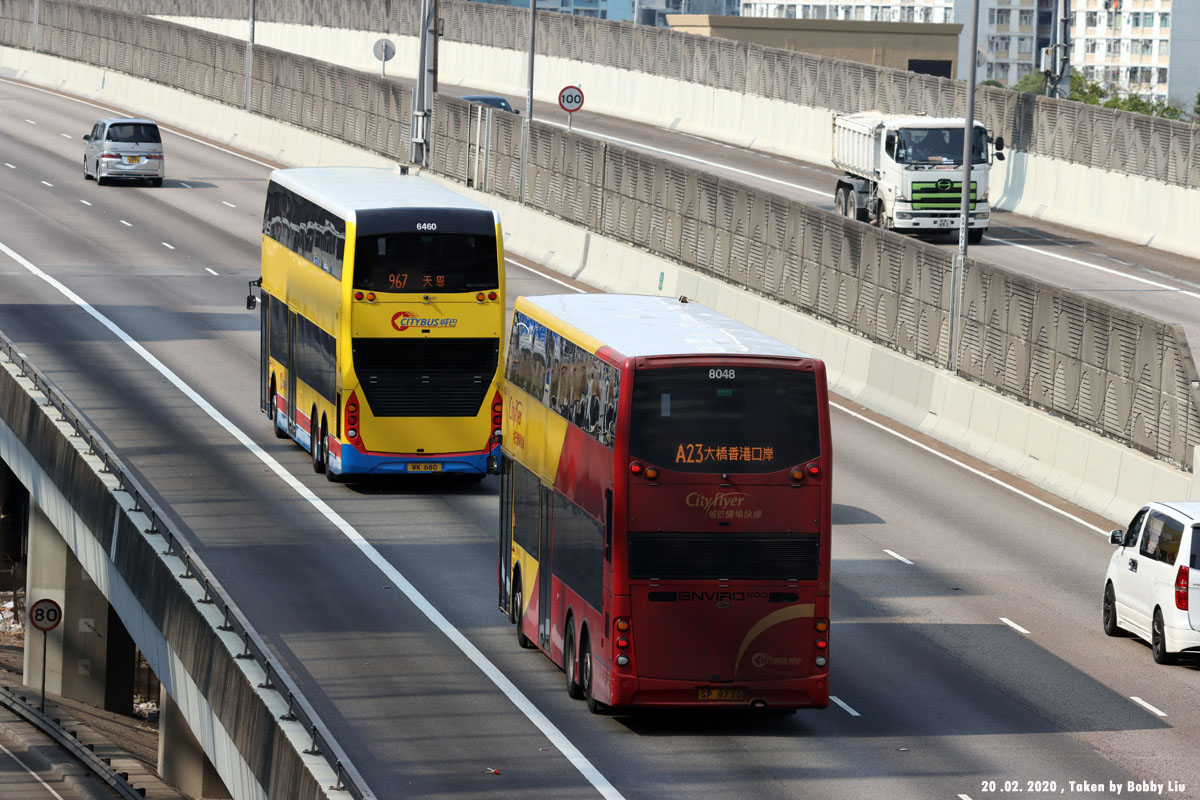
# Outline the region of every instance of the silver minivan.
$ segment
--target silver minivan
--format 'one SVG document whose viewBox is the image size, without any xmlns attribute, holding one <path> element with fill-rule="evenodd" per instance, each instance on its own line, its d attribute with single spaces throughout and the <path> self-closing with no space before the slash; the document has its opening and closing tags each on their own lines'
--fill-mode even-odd
<svg viewBox="0 0 1200 800">
<path fill-rule="evenodd" d="M 1200 532 L 1200 502 L 1152 502 L 1138 511 L 1126 531 L 1115 530 L 1110 533 L 1110 542 L 1118 547 L 1108 565 L 1103 600 L 1103 625 L 1105 633 L 1114 637 L 1128 631 L 1149 642 L 1154 660 L 1160 664 L 1172 663 L 1178 653 L 1189 652 L 1200 656 Z"/>
<path fill-rule="evenodd" d="M 100 185 L 116 179 L 148 181 L 152 186 L 161 186 L 165 174 L 163 149 L 159 128 L 155 122 L 149 119 L 105 118 L 97 121 L 90 132 L 82 137 L 86 143 L 83 158 L 84 179 L 95 179 Z"/>
</svg>

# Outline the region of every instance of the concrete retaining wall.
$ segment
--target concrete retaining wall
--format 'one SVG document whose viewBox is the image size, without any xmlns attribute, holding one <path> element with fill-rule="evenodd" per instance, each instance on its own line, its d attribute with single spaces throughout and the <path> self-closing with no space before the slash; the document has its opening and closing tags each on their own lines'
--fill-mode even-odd
<svg viewBox="0 0 1200 800">
<path fill-rule="evenodd" d="M 578 85 L 585 91 L 586 109 L 830 166 L 833 112 L 585 62 L 539 57 L 534 78 L 535 99 L 554 103 L 562 86 Z M 997 208 L 1189 256 L 1197 252 L 1192 230 L 1200 215 L 1200 190 L 1165 185 L 1135 177 L 1011 150 L 1007 159 L 992 166 L 991 201 Z M 439 80 L 441 84 L 466 85 L 523 97 L 526 91 L 527 63 L 525 53 L 443 40 L 439 44 Z M 372 54 L 372 44 L 384 34 L 259 22 L 254 29 L 257 43 L 364 71 L 377 72 L 381 65 Z M 387 67 L 388 74 L 412 78 L 418 61 L 416 37 L 390 36 L 398 51 Z M 170 21 L 244 39 L 249 25 L 241 20 L 162 17 Z"/>
<path fill-rule="evenodd" d="M 443 180 L 454 189 L 500 211 L 508 250 L 605 290 L 669 295 L 687 295 L 825 359 L 833 391 L 1030 481 L 1114 521 L 1126 521 L 1147 498 L 1200 499 L 1200 484 L 1193 476 L 1010 399 L 876 345 L 856 335 L 783 308 L 767 300 L 625 245 L 587 232 L 515 204 Z M 0 48 L 3 63 L 16 77 L 122 106 L 131 113 L 144 114 L 289 165 L 348 164 L 391 164 L 384 159 L 282 124 L 269 122 L 229 107 L 127 77 L 22 51 Z"/>
</svg>

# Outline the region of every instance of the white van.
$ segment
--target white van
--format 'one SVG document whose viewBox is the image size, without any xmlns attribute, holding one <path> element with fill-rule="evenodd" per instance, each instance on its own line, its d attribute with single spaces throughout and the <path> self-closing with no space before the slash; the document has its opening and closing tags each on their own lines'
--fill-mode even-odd
<svg viewBox="0 0 1200 800">
<path fill-rule="evenodd" d="M 1103 628 L 1108 635 L 1117 636 L 1128 630 L 1150 643 L 1154 660 L 1161 665 L 1174 662 L 1176 654 L 1188 651 L 1200 655 L 1200 535 L 1196 530 L 1200 523 L 1200 502 L 1153 502 L 1144 507 L 1134 516 L 1127 531 L 1112 530 L 1109 541 L 1118 547 L 1107 569 L 1103 603 Z"/>
</svg>

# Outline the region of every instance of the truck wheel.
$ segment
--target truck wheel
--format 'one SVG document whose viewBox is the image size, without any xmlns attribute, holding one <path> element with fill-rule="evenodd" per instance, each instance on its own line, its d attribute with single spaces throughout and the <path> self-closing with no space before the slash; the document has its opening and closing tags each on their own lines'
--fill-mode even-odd
<svg viewBox="0 0 1200 800">
<path fill-rule="evenodd" d="M 976 229 L 968 229 L 968 242 L 972 244 L 977 244 L 981 242 L 985 233 L 985 229 L 976 228 Z"/>
<path fill-rule="evenodd" d="M 835 197 L 835 209 L 837 213 L 843 216 L 848 216 L 846 207 L 847 205 L 847 192 L 845 186 L 841 186 L 836 190 Z"/>
</svg>

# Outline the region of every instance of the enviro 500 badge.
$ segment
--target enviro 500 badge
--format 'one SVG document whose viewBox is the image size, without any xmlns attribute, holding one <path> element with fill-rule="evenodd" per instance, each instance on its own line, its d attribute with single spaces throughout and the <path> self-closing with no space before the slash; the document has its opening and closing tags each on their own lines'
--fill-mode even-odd
<svg viewBox="0 0 1200 800">
<path fill-rule="evenodd" d="M 452 328 L 457 326 L 458 318 L 429 318 L 419 317 L 411 313 L 402 311 L 392 316 L 391 323 L 396 330 L 403 332 L 411 328 L 427 329 L 432 328 Z"/>
</svg>

